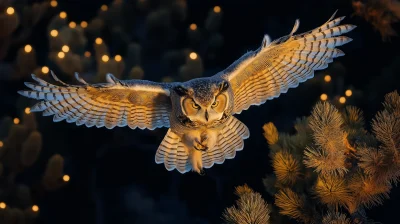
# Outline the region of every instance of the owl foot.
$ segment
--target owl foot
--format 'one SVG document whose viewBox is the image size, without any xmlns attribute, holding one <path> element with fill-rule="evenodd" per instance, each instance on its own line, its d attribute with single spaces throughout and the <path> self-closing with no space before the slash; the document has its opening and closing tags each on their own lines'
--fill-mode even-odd
<svg viewBox="0 0 400 224">
<path fill-rule="evenodd" d="M 207 147 L 204 140 L 201 142 L 198 140 L 196 138 L 193 146 L 195 150 L 202 151 L 207 151 L 208 149 L 208 145 Z"/>
</svg>

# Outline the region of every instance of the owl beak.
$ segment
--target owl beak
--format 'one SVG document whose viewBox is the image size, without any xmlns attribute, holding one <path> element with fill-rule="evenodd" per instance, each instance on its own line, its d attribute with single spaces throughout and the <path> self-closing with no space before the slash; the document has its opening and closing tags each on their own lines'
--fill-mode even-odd
<svg viewBox="0 0 400 224">
<path fill-rule="evenodd" d="M 206 109 L 205 114 L 205 118 L 207 122 L 209 118 L 209 116 L 208 111 Z"/>
</svg>

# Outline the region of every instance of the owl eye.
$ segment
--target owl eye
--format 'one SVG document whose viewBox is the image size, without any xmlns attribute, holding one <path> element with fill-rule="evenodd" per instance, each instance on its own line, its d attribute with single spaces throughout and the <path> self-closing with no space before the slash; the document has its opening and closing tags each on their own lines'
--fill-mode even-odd
<svg viewBox="0 0 400 224">
<path fill-rule="evenodd" d="M 211 106 L 213 107 L 217 107 L 219 103 L 219 100 L 218 100 L 214 101 L 214 102 Z"/>
<path fill-rule="evenodd" d="M 195 109 L 199 109 L 201 107 L 193 101 L 192 103 L 192 107 Z"/>
</svg>

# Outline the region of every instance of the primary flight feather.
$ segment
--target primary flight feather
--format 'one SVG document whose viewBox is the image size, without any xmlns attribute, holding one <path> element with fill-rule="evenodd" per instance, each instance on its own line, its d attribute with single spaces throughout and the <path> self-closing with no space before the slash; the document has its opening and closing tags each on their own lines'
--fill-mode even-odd
<svg viewBox="0 0 400 224">
<path fill-rule="evenodd" d="M 63 120 L 81 125 L 111 128 L 127 126 L 131 128 L 152 129 L 163 127 L 169 128 L 155 155 L 155 163 L 164 163 L 167 170 L 177 169 L 181 174 L 191 170 L 203 174 L 205 169 L 235 157 L 236 152 L 244 148 L 244 139 L 249 138 L 249 129 L 232 115 L 239 114 L 253 105 L 260 105 L 271 99 L 275 98 L 314 76 L 314 71 L 324 69 L 335 58 L 345 54 L 335 47 L 351 42 L 351 39 L 341 35 L 354 29 L 355 25 L 338 25 L 345 17 L 334 19 L 335 13 L 327 22 L 317 28 L 299 35 L 294 35 L 300 25 L 298 19 L 290 34 L 273 41 L 266 34 L 259 49 L 248 52 L 224 70 L 211 77 L 199 78 L 180 83 L 159 83 L 141 80 L 118 80 L 112 74 L 107 74 L 107 83 L 88 84 L 76 73 L 76 79 L 83 85 L 70 85 L 61 81 L 52 73 L 54 79 L 61 85 L 52 85 L 32 74 L 32 78 L 38 83 L 25 83 L 31 90 L 17 92 L 26 97 L 42 100 L 31 108 L 32 112 L 43 111 L 43 116 L 52 116 L 55 122 Z"/>
</svg>

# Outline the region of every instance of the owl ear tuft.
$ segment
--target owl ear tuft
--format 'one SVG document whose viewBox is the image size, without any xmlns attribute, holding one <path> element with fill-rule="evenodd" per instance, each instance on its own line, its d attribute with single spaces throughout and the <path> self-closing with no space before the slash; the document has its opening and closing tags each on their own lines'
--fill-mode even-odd
<svg viewBox="0 0 400 224">
<path fill-rule="evenodd" d="M 189 95 L 189 91 L 185 88 L 182 86 L 177 86 L 172 89 L 180 96 L 184 96 Z"/>
<path fill-rule="evenodd" d="M 221 93 L 222 92 L 226 91 L 229 87 L 229 82 L 228 81 L 224 81 L 219 85 L 219 89 Z"/>
</svg>

